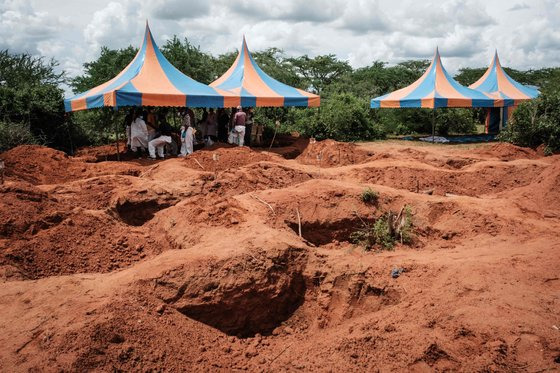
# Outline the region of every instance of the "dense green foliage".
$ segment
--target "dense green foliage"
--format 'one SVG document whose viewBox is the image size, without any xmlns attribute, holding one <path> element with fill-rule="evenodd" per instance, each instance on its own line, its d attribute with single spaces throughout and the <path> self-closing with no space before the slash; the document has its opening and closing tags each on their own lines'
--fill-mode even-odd
<svg viewBox="0 0 560 373">
<path fill-rule="evenodd" d="M 331 55 L 289 57 L 276 47 L 253 53 L 253 57 L 265 72 L 282 82 L 321 95 L 321 108 L 255 108 L 255 120 L 266 125 L 265 135 L 270 133 L 279 120 L 281 133 L 295 131 L 320 139 L 329 138 L 344 141 L 372 140 L 391 135 L 431 134 L 433 117 L 437 134 L 474 133 L 483 115 L 483 110 L 457 109 L 428 110 L 424 109 L 369 110 L 370 99 L 408 85 L 418 79 L 429 65 L 429 61 L 407 61 L 391 66 L 381 61 L 375 61 L 369 66 L 357 69 Z M 20 143 L 43 143 L 68 151 L 85 144 L 98 144 L 110 141 L 116 128 L 122 133 L 125 108 L 115 111 L 107 108 L 64 115 L 62 83 L 67 83 L 75 93 L 86 91 L 114 77 L 131 62 L 137 52 L 136 48 L 130 46 L 116 51 L 103 46 L 97 59 L 84 64 L 84 73 L 67 81 L 63 73 L 57 73 L 57 63 L 25 54 L 14 55 L 6 51 L 0 51 L 0 128 L 4 149 Z M 542 99 L 522 106 L 514 116 L 512 124 L 502 138 L 520 144 L 534 146 L 541 142 L 548 144 L 549 149 L 556 149 L 558 118 L 554 107 L 558 94 L 560 67 L 523 71 L 505 69 L 510 75 L 521 83 L 535 85 L 545 94 Z M 230 51 L 214 57 L 186 39 L 182 40 L 175 36 L 161 46 L 161 51 L 172 64 L 195 80 L 208 84 L 224 73 L 236 59 L 237 51 Z M 455 78 L 465 86 L 472 83 L 484 73 L 485 68 L 463 68 Z M 177 110 L 169 110 L 168 120 L 172 123 Z"/>
<path fill-rule="evenodd" d="M 544 91 L 538 99 L 521 104 L 514 113 L 513 117 L 509 122 L 508 127 L 499 134 L 500 139 L 510 142 L 520 146 L 535 147 L 545 143 L 545 154 L 557 153 L 560 152 L 560 89 L 553 92 Z"/>
<path fill-rule="evenodd" d="M 554 69 L 546 69 L 531 71 L 528 72 L 542 83 L 540 96 L 536 99 L 522 104 L 514 111 L 513 116 L 508 123 L 508 127 L 500 133 L 499 138 L 504 141 L 507 141 L 520 146 L 536 147 L 542 144 L 545 144 L 545 154 L 560 153 L 560 69 L 556 68 Z"/>
<path fill-rule="evenodd" d="M 4 122 L 0 121 L 0 152 L 8 150 L 19 145 L 26 144 L 34 144 L 38 143 L 38 140 L 31 132 L 28 125 L 19 123 Z"/>
<path fill-rule="evenodd" d="M 72 145 L 75 141 L 75 132 L 65 116 L 63 104 L 63 90 L 59 87 L 64 80 L 64 73 L 56 72 L 57 63 L 53 60 L 47 61 L 40 57 L 35 57 L 28 54 L 10 54 L 6 49 L 0 52 L 0 120 L 1 124 L 0 149 L 6 149 L 22 143 L 42 143 L 70 151 Z"/>
</svg>

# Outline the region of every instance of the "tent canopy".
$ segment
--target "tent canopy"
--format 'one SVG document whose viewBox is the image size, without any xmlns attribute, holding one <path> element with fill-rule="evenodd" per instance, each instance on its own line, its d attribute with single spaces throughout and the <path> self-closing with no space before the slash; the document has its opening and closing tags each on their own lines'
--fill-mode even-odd
<svg viewBox="0 0 560 373">
<path fill-rule="evenodd" d="M 376 98 L 371 100 L 371 108 L 426 108 L 459 107 L 469 108 L 476 107 L 498 107 L 503 106 L 503 100 L 492 94 L 473 90 L 463 86 L 453 79 L 443 67 L 438 49 L 437 49 L 431 64 L 422 77 L 410 85 L 406 87 Z"/>
<path fill-rule="evenodd" d="M 538 90 L 523 85 L 515 81 L 505 72 L 500 63 L 497 50 L 489 67 L 483 76 L 476 82 L 468 87 L 482 92 L 495 94 L 509 102 L 510 104 L 517 105 L 521 102 L 536 98 L 539 94 Z"/>
<path fill-rule="evenodd" d="M 156 44 L 147 23 L 146 24 L 145 35 L 141 48 L 129 65 L 114 78 L 107 82 L 64 101 L 66 111 L 74 111 L 102 107 L 139 106 L 212 107 L 227 107 L 235 105 L 235 98 L 231 93 L 212 88 L 196 81 L 177 70 L 162 54 Z"/>
<path fill-rule="evenodd" d="M 222 90 L 226 90 L 236 95 L 238 99 L 238 104 L 251 107 L 286 107 L 291 106 L 312 107 L 316 107 L 320 105 L 320 96 L 283 84 L 268 75 L 257 65 L 248 48 L 244 36 L 243 38 L 242 47 L 233 65 L 219 78 L 210 84 L 210 86 Z"/>
</svg>

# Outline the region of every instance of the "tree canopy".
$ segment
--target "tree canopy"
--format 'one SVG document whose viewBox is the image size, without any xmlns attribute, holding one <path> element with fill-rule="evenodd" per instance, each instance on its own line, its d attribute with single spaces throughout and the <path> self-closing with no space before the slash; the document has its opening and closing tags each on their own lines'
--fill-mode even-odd
<svg viewBox="0 0 560 373">
<path fill-rule="evenodd" d="M 391 65 L 383 61 L 373 61 L 370 65 L 357 68 L 331 54 L 314 56 L 288 56 L 278 47 L 253 52 L 254 59 L 267 74 L 286 84 L 320 94 L 322 102 L 321 109 L 281 108 L 256 108 L 256 119 L 273 127 L 274 120 L 280 120 L 284 131 L 298 131 L 310 136 L 335 138 L 341 140 L 355 140 L 377 138 L 390 134 L 430 133 L 432 112 L 423 109 L 369 110 L 370 99 L 407 86 L 419 78 L 430 64 L 429 60 L 410 60 Z M 56 61 L 24 54 L 12 54 L 6 50 L 0 51 L 0 131 L 17 131 L 2 137 L 29 142 L 41 142 L 66 150 L 76 145 L 103 142 L 116 122 L 122 121 L 122 113 L 107 109 L 79 112 L 69 116 L 64 116 L 62 83 L 68 84 L 75 93 L 84 92 L 113 78 L 131 62 L 138 50 L 131 46 L 120 49 L 101 48 L 99 55 L 95 60 L 84 63 L 84 73 L 67 80 L 64 72 L 60 72 Z M 187 39 L 174 36 L 161 46 L 162 53 L 180 71 L 198 81 L 207 84 L 221 76 L 233 64 L 238 52 L 232 51 L 215 56 L 204 51 Z M 521 83 L 536 86 L 550 98 L 537 107 L 547 115 L 540 123 L 549 129 L 550 117 L 544 108 L 557 97 L 560 78 L 560 68 L 522 70 L 504 68 L 510 76 Z M 479 121 L 481 110 L 450 109 L 438 111 L 436 115 L 436 127 L 439 134 L 474 132 Z M 483 75 L 487 67 L 461 68 L 455 77 L 462 85 L 470 85 Z M 516 117 L 518 122 L 528 123 L 520 114 Z M 516 133 L 511 138 L 521 136 Z M 525 108 L 521 112 L 530 112 Z"/>
</svg>

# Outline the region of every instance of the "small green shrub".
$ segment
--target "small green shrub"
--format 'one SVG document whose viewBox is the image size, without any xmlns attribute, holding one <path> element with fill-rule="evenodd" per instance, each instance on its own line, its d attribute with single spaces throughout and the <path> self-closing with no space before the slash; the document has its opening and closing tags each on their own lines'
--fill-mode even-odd
<svg viewBox="0 0 560 373">
<path fill-rule="evenodd" d="M 377 245 L 381 246 L 384 249 L 393 249 L 395 239 L 391 235 L 387 213 L 379 218 L 372 224 L 364 223 L 363 227 L 350 234 L 350 241 L 353 243 L 363 247 L 365 251 L 370 251 Z"/>
<path fill-rule="evenodd" d="M 402 217 L 398 232 L 400 236 L 401 243 L 408 244 L 412 242 L 412 209 L 407 204 L 404 208 Z"/>
<path fill-rule="evenodd" d="M 373 235 L 370 227 L 366 228 L 363 228 L 355 231 L 350 234 L 350 242 L 357 245 L 362 247 L 365 251 L 369 251 L 373 249 L 375 245 L 374 235 Z"/>
<path fill-rule="evenodd" d="M 391 233 L 392 230 L 390 226 L 389 220 L 389 216 L 390 215 L 386 214 L 376 220 L 373 226 L 373 232 L 376 243 L 382 246 L 383 249 L 389 250 L 393 248 L 395 241 L 395 239 Z"/>
<path fill-rule="evenodd" d="M 31 132 L 28 125 L 17 123 L 0 122 L 0 152 L 3 152 L 20 145 L 31 144 L 37 144 L 38 140 Z"/>
<path fill-rule="evenodd" d="M 361 199 L 363 203 L 369 204 L 373 204 L 377 203 L 379 196 L 378 192 L 375 191 L 368 187 L 368 188 L 363 191 L 361 195 Z"/>
<path fill-rule="evenodd" d="M 394 245 L 397 240 L 404 244 L 408 244 L 412 242 L 413 234 L 412 229 L 413 225 L 412 220 L 412 211 L 410 206 L 406 205 L 399 216 L 390 211 L 384 214 L 380 217 L 372 224 L 362 221 L 363 227 L 351 233 L 350 240 L 353 243 L 363 247 L 367 251 L 374 249 L 376 245 L 385 250 L 389 250 L 393 249 Z"/>
</svg>

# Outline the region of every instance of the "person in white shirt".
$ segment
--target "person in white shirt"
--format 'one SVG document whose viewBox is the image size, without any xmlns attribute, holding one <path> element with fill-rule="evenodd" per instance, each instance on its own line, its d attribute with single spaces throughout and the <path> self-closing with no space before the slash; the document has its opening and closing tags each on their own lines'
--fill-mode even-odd
<svg viewBox="0 0 560 373">
<path fill-rule="evenodd" d="M 145 122 L 143 119 L 144 114 L 141 109 L 137 109 L 135 113 L 133 122 L 132 122 L 130 131 L 131 149 L 134 153 L 140 150 L 147 150 L 148 144 L 148 130 Z"/>
<path fill-rule="evenodd" d="M 172 143 L 172 129 L 170 125 L 166 122 L 165 114 L 160 118 L 161 122 L 158 128 L 159 132 L 157 136 L 148 143 L 148 147 L 150 158 L 154 160 L 156 159 L 156 150 L 160 158 L 165 158 L 165 146 Z"/>
<path fill-rule="evenodd" d="M 191 125 L 191 120 L 189 114 L 185 113 L 182 124 L 181 129 L 181 149 L 179 157 L 184 157 L 189 154 L 193 153 L 194 134 L 194 130 Z"/>
</svg>

